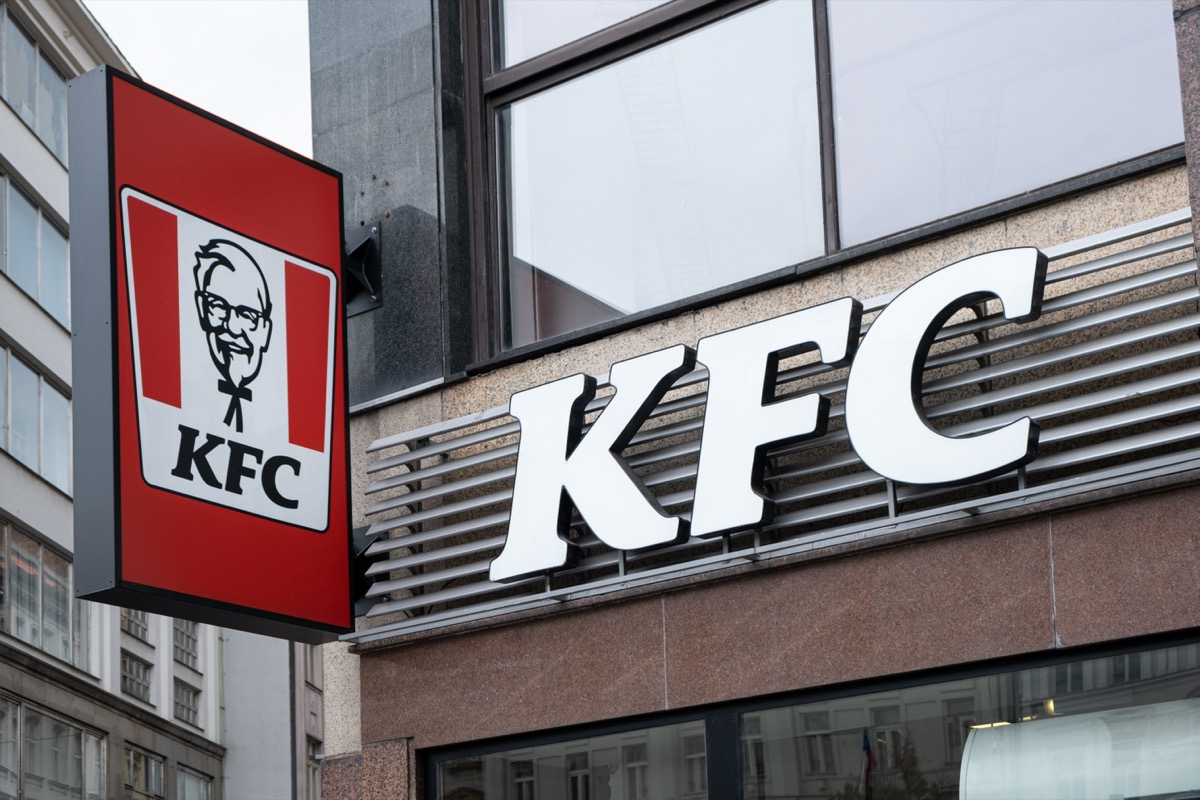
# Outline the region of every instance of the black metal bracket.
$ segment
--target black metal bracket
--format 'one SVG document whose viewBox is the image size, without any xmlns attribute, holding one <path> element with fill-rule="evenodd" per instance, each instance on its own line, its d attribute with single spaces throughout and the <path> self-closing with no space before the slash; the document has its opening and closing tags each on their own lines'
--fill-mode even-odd
<svg viewBox="0 0 1200 800">
<path fill-rule="evenodd" d="M 356 617 L 365 615 L 383 597 L 367 597 L 367 592 L 376 579 L 366 575 L 367 568 L 377 559 L 366 554 L 367 549 L 381 534 L 368 535 L 368 527 L 354 528 L 352 532 L 353 555 L 352 596 L 354 607 L 353 613 Z"/>
<path fill-rule="evenodd" d="M 383 295 L 382 289 L 381 223 L 377 221 L 361 227 L 346 237 L 346 256 L 343 261 L 343 297 L 347 317 L 379 308 L 382 304 Z"/>
</svg>

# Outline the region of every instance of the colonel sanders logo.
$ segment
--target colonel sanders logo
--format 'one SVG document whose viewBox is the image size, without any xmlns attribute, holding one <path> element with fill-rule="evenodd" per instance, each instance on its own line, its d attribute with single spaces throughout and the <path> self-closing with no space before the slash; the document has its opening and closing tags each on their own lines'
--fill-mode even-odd
<svg viewBox="0 0 1200 800">
<path fill-rule="evenodd" d="M 214 239 L 197 250 L 194 271 L 196 289 L 195 300 L 201 326 L 205 333 L 210 356 L 222 378 L 217 383 L 218 391 L 231 397 L 223 422 L 233 426 L 239 433 L 243 430 L 242 401 L 252 401 L 253 395 L 249 385 L 258 375 L 271 338 L 271 305 L 266 282 L 258 265 L 244 249 L 229 241 Z"/>
<path fill-rule="evenodd" d="M 123 191 L 124 251 L 128 286 L 142 475 L 150 486 L 319 531 L 327 526 L 337 285 L 334 272 L 289 253 L 285 248 L 262 242 L 126 186 Z"/>
</svg>

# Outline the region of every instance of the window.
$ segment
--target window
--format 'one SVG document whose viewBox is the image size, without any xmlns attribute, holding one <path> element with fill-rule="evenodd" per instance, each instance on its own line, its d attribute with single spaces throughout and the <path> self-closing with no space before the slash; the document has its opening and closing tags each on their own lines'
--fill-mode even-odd
<svg viewBox="0 0 1200 800">
<path fill-rule="evenodd" d="M 306 737 L 306 745 L 305 800 L 320 800 L 321 794 L 321 781 L 320 766 L 322 743 L 311 737 Z"/>
<path fill-rule="evenodd" d="M 944 717 L 946 721 L 946 741 L 947 763 L 960 763 L 964 746 L 971 727 L 976 723 L 975 704 L 974 698 L 960 698 L 945 701 L 944 712 Z"/>
<path fill-rule="evenodd" d="M 1082 662 L 1075 662 L 1068 664 L 1057 665 L 1054 669 L 1054 689 L 1056 696 L 1083 691 L 1084 686 L 1084 666 Z"/>
<path fill-rule="evenodd" d="M 139 640 L 149 644 L 149 619 L 146 611 L 122 608 L 120 612 L 121 630 Z"/>
<path fill-rule="evenodd" d="M 1142 679 L 1141 660 L 1141 654 L 1127 654 L 1112 657 L 1110 670 L 1111 682 L 1114 685 L 1138 681 Z"/>
<path fill-rule="evenodd" d="M 121 651 L 121 691 L 131 696 L 146 702 L 150 702 L 151 693 L 150 688 L 151 664 L 125 651 Z"/>
<path fill-rule="evenodd" d="M 198 623 L 188 620 L 174 619 L 174 660 L 194 670 L 198 670 Z"/>
<path fill-rule="evenodd" d="M 643 727 L 613 730 L 619 722 L 600 723 L 591 731 L 572 729 L 571 739 L 554 741 L 545 730 L 506 741 L 502 751 L 495 744 L 465 745 L 429 756 L 429 797 L 510 800 L 517 773 L 531 784 L 536 773 L 538 797 L 569 797 L 561 778 L 590 770 L 592 798 L 689 798 L 688 769 L 680 769 L 680 759 L 709 750 L 715 755 L 704 768 L 711 795 L 723 798 L 864 798 L 861 780 L 868 770 L 872 798 L 1038 797 L 1187 796 L 1195 791 L 1195 764 L 1189 739 L 1200 711 L 1200 672 L 1191 643 L 1132 654 L 1160 672 L 1133 692 L 1091 686 L 1068 699 L 1055 701 L 1052 719 L 1044 717 L 1046 680 L 1056 666 L 1039 660 L 1012 671 L 953 675 L 940 681 L 897 687 L 895 677 L 886 679 L 886 691 L 835 696 L 824 686 L 808 701 L 762 707 L 769 697 L 748 698 L 743 705 L 707 710 L 702 718 L 647 727 L 644 719 L 629 722 Z M 809 735 L 829 742 L 828 772 L 811 772 Z M 1113 657 L 1103 656 L 1078 663 L 1083 674 L 1106 675 Z M 959 786 L 965 750 L 967 772 L 978 771 L 974 784 Z M 864 759 L 864 730 L 874 756 L 874 771 Z M 1060 779 L 1073 775 L 1088 780 L 1073 787 Z M 895 757 L 876 750 L 877 733 Z M 741 775 L 728 775 L 738 751 Z M 1180 758 L 1163 758 L 1178 749 Z"/>
<path fill-rule="evenodd" d="M 5 192 L 4 239 L 6 253 L 0 266 L 12 281 L 64 326 L 69 326 L 69 259 L 67 238 L 49 219 L 44 212 L 9 180 L 0 177 Z"/>
<path fill-rule="evenodd" d="M 127 747 L 125 751 L 125 772 L 124 779 L 126 800 L 151 800 L 164 797 L 163 758 L 136 749 Z"/>
<path fill-rule="evenodd" d="M 21 27 L 4 5 L 0 4 L 0 16 L 4 16 L 4 35 L 1 43 L 3 71 L 3 98 L 13 110 L 37 135 L 62 162 L 66 161 L 66 81 L 58 69 L 50 62 L 45 53 Z"/>
<path fill-rule="evenodd" d="M 484 752 L 465 757 L 451 756 L 437 763 L 437 787 L 430 797 L 470 797 L 479 800 L 522 800 L 547 797 L 565 800 L 648 800 L 652 798 L 686 798 L 690 800 L 707 800 L 710 775 L 706 751 L 708 739 L 701 720 L 693 720 L 508 750 Z"/>
<path fill-rule="evenodd" d="M 533 762 L 525 760 L 511 762 L 510 768 L 513 800 L 535 800 L 535 780 Z"/>
<path fill-rule="evenodd" d="M 57 717 L 9 698 L 0 696 L 0 797 L 8 800 L 20 797 L 33 798 L 63 797 L 84 800 L 100 800 L 104 791 L 103 738 Z"/>
<path fill-rule="evenodd" d="M 828 774 L 836 771 L 834 756 L 833 738 L 829 712 L 807 712 L 800 715 L 804 732 L 803 739 L 806 769 L 811 774 Z"/>
<path fill-rule="evenodd" d="M 481 42 L 467 75 L 478 73 L 468 120 L 478 142 L 470 181 L 477 217 L 472 248 L 478 287 L 494 286 L 495 296 L 476 306 L 494 317 L 477 340 L 481 358 L 773 273 L 858 245 L 1179 146 L 1183 133 L 1171 3 L 1125 0 L 1096 7 L 1076 2 L 982 2 L 966 3 L 823 0 L 709 3 L 495 0 L 469 5 L 465 40 Z"/>
<path fill-rule="evenodd" d="M 73 601 L 72 571 L 70 562 L 64 557 L 13 527 L 0 523 L 0 628 L 15 637 L 63 661 L 84 669 L 88 667 L 88 621 L 87 607 L 83 601 Z"/>
<path fill-rule="evenodd" d="M 744 715 L 742 721 L 743 797 L 747 800 L 766 800 L 766 753 L 761 718 L 755 715 Z"/>
<path fill-rule="evenodd" d="M 871 709 L 874 744 L 874 753 L 879 769 L 893 769 L 900 766 L 903 749 L 903 730 L 901 726 L 900 709 L 897 705 Z"/>
<path fill-rule="evenodd" d="M 176 795 L 179 800 L 210 800 L 212 779 L 208 776 L 181 766 L 177 769 L 177 788 Z"/>
<path fill-rule="evenodd" d="M 200 690 L 176 679 L 174 683 L 174 715 L 176 719 L 193 726 L 199 726 L 199 706 Z"/>
<path fill-rule="evenodd" d="M 70 492 L 70 407 L 68 399 L 32 368 L 10 351 L 0 346 L 0 390 L 4 396 L 0 398 L 0 448 L 64 492 Z"/>
<path fill-rule="evenodd" d="M 683 754 L 685 778 L 684 782 L 686 795 L 706 795 L 708 786 L 707 781 L 707 767 L 705 737 L 701 734 L 685 736 L 683 740 Z"/>
<path fill-rule="evenodd" d="M 569 753 L 566 758 L 567 790 L 567 800 L 591 800 L 591 772 L 589 764 L 589 753 Z"/>
</svg>

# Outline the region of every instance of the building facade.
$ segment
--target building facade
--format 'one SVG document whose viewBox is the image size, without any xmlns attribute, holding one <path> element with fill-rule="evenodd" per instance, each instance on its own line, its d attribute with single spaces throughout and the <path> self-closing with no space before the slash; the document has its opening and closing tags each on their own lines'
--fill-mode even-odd
<svg viewBox="0 0 1200 800">
<path fill-rule="evenodd" d="M 79 0 L 5 0 L 0 5 L 0 230 L 4 256 L 0 261 L 0 798 L 162 798 L 212 800 L 222 797 L 303 798 L 319 796 L 314 757 L 321 750 L 321 670 L 310 647 L 74 599 L 72 488 L 87 475 L 72 474 L 71 309 L 68 274 L 70 239 L 68 200 L 67 82 L 102 63 L 136 74 L 120 51 Z"/>
<path fill-rule="evenodd" d="M 381 272 L 368 278 L 376 302 L 348 318 L 355 521 L 372 576 L 355 633 L 325 649 L 325 796 L 463 799 L 1192 797 L 1200 784 L 1194 753 L 1200 733 L 1200 610 L 1188 590 L 1196 565 L 1198 317 L 1193 218 L 1200 14 L 1195 3 L 963 3 L 717 0 L 624 2 L 431 2 L 310 5 L 315 158 L 345 173 L 347 240 L 375 234 Z"/>
</svg>

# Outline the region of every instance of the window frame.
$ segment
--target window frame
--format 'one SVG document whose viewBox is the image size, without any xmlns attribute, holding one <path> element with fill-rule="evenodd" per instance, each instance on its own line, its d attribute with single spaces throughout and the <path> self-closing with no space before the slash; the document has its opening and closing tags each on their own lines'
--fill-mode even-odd
<svg viewBox="0 0 1200 800">
<path fill-rule="evenodd" d="M 90 635 L 90 620 L 87 606 L 73 597 L 74 585 L 74 565 L 70 556 L 48 545 L 38 538 L 0 516 L 0 632 L 39 650 L 57 661 L 87 671 L 89 667 L 87 645 Z M 37 630 L 36 642 L 17 634 L 14 629 L 17 610 L 14 604 L 17 596 L 11 576 L 11 552 L 18 538 L 35 551 L 37 572 L 34 578 L 34 589 L 37 606 L 35 620 L 30 620 Z M 45 565 L 47 554 L 65 564 L 65 589 L 67 621 L 67 652 L 65 657 L 47 641 L 47 594 L 53 587 L 47 584 Z"/>
<path fill-rule="evenodd" d="M 16 289 L 27 296 L 57 324 L 67 331 L 71 330 L 72 304 L 70 285 L 70 269 L 71 243 L 69 234 L 65 228 L 54 216 L 49 214 L 37 200 L 7 173 L 0 171 L 0 270 Z M 34 211 L 35 218 L 34 229 L 30 234 L 33 238 L 35 289 L 32 293 L 13 278 L 9 266 L 9 237 L 11 233 L 9 229 L 10 197 L 12 193 L 19 195 Z M 43 244 L 43 232 L 48 227 L 63 240 L 63 295 L 61 299 L 63 314 L 61 318 L 43 300 L 44 256 L 48 249 Z"/>
<path fill-rule="evenodd" d="M 0 341 L 0 392 L 4 393 L 0 400 L 0 449 L 15 461 L 38 476 L 51 486 L 68 496 L 72 496 L 73 486 L 73 449 L 70 445 L 73 434 L 73 403 L 69 392 L 64 392 L 57 383 L 49 379 L 35 364 L 31 363 Z M 10 400 L 13 387 L 11 378 L 12 366 L 14 360 L 33 375 L 37 382 L 36 437 L 34 445 L 36 463 L 31 465 L 16 455 L 12 449 L 12 412 L 15 404 Z M 60 485 L 51 477 L 47 468 L 46 443 L 48 439 L 46 428 L 47 417 L 46 408 L 47 388 L 64 400 L 66 405 L 66 429 L 60 433 L 67 446 L 64 453 L 66 474 L 64 484 Z"/>
<path fill-rule="evenodd" d="M 925 240 L 1117 180 L 1183 162 L 1183 143 L 1037 188 L 868 241 L 843 247 L 840 241 L 828 0 L 813 0 L 814 41 L 817 66 L 817 100 L 825 238 L 824 255 L 743 281 L 516 347 L 504 347 L 508 300 L 505 274 L 507 222 L 499 195 L 502 143 L 496 113 L 505 106 L 691 32 L 769 0 L 675 0 L 503 69 L 499 65 L 499 0 L 460 0 L 463 62 L 470 305 L 472 357 L 464 372 L 475 374 L 688 311 L 824 272 L 848 261 Z"/>
<path fill-rule="evenodd" d="M 4 102 L 57 160 L 65 166 L 68 158 L 67 117 L 67 87 L 70 71 L 63 67 L 56 53 L 42 42 L 31 30 L 34 26 L 19 13 L 13 15 L 10 3 L 0 1 L 0 102 Z M 13 107 L 9 99 L 5 47 L 5 31 L 9 20 L 33 46 L 34 60 L 31 66 L 33 89 L 32 122 L 25 120 L 19 111 Z M 49 67 L 62 82 L 62 147 L 59 153 L 52 141 L 39 130 L 41 119 L 41 76 L 43 67 Z"/>
<path fill-rule="evenodd" d="M 122 694 L 153 706 L 153 664 L 123 648 L 120 651 L 120 689 Z M 132 667 L 136 665 L 141 668 L 141 675 L 135 674 Z M 144 694 L 133 690 L 138 687 L 144 687 Z"/>
</svg>

